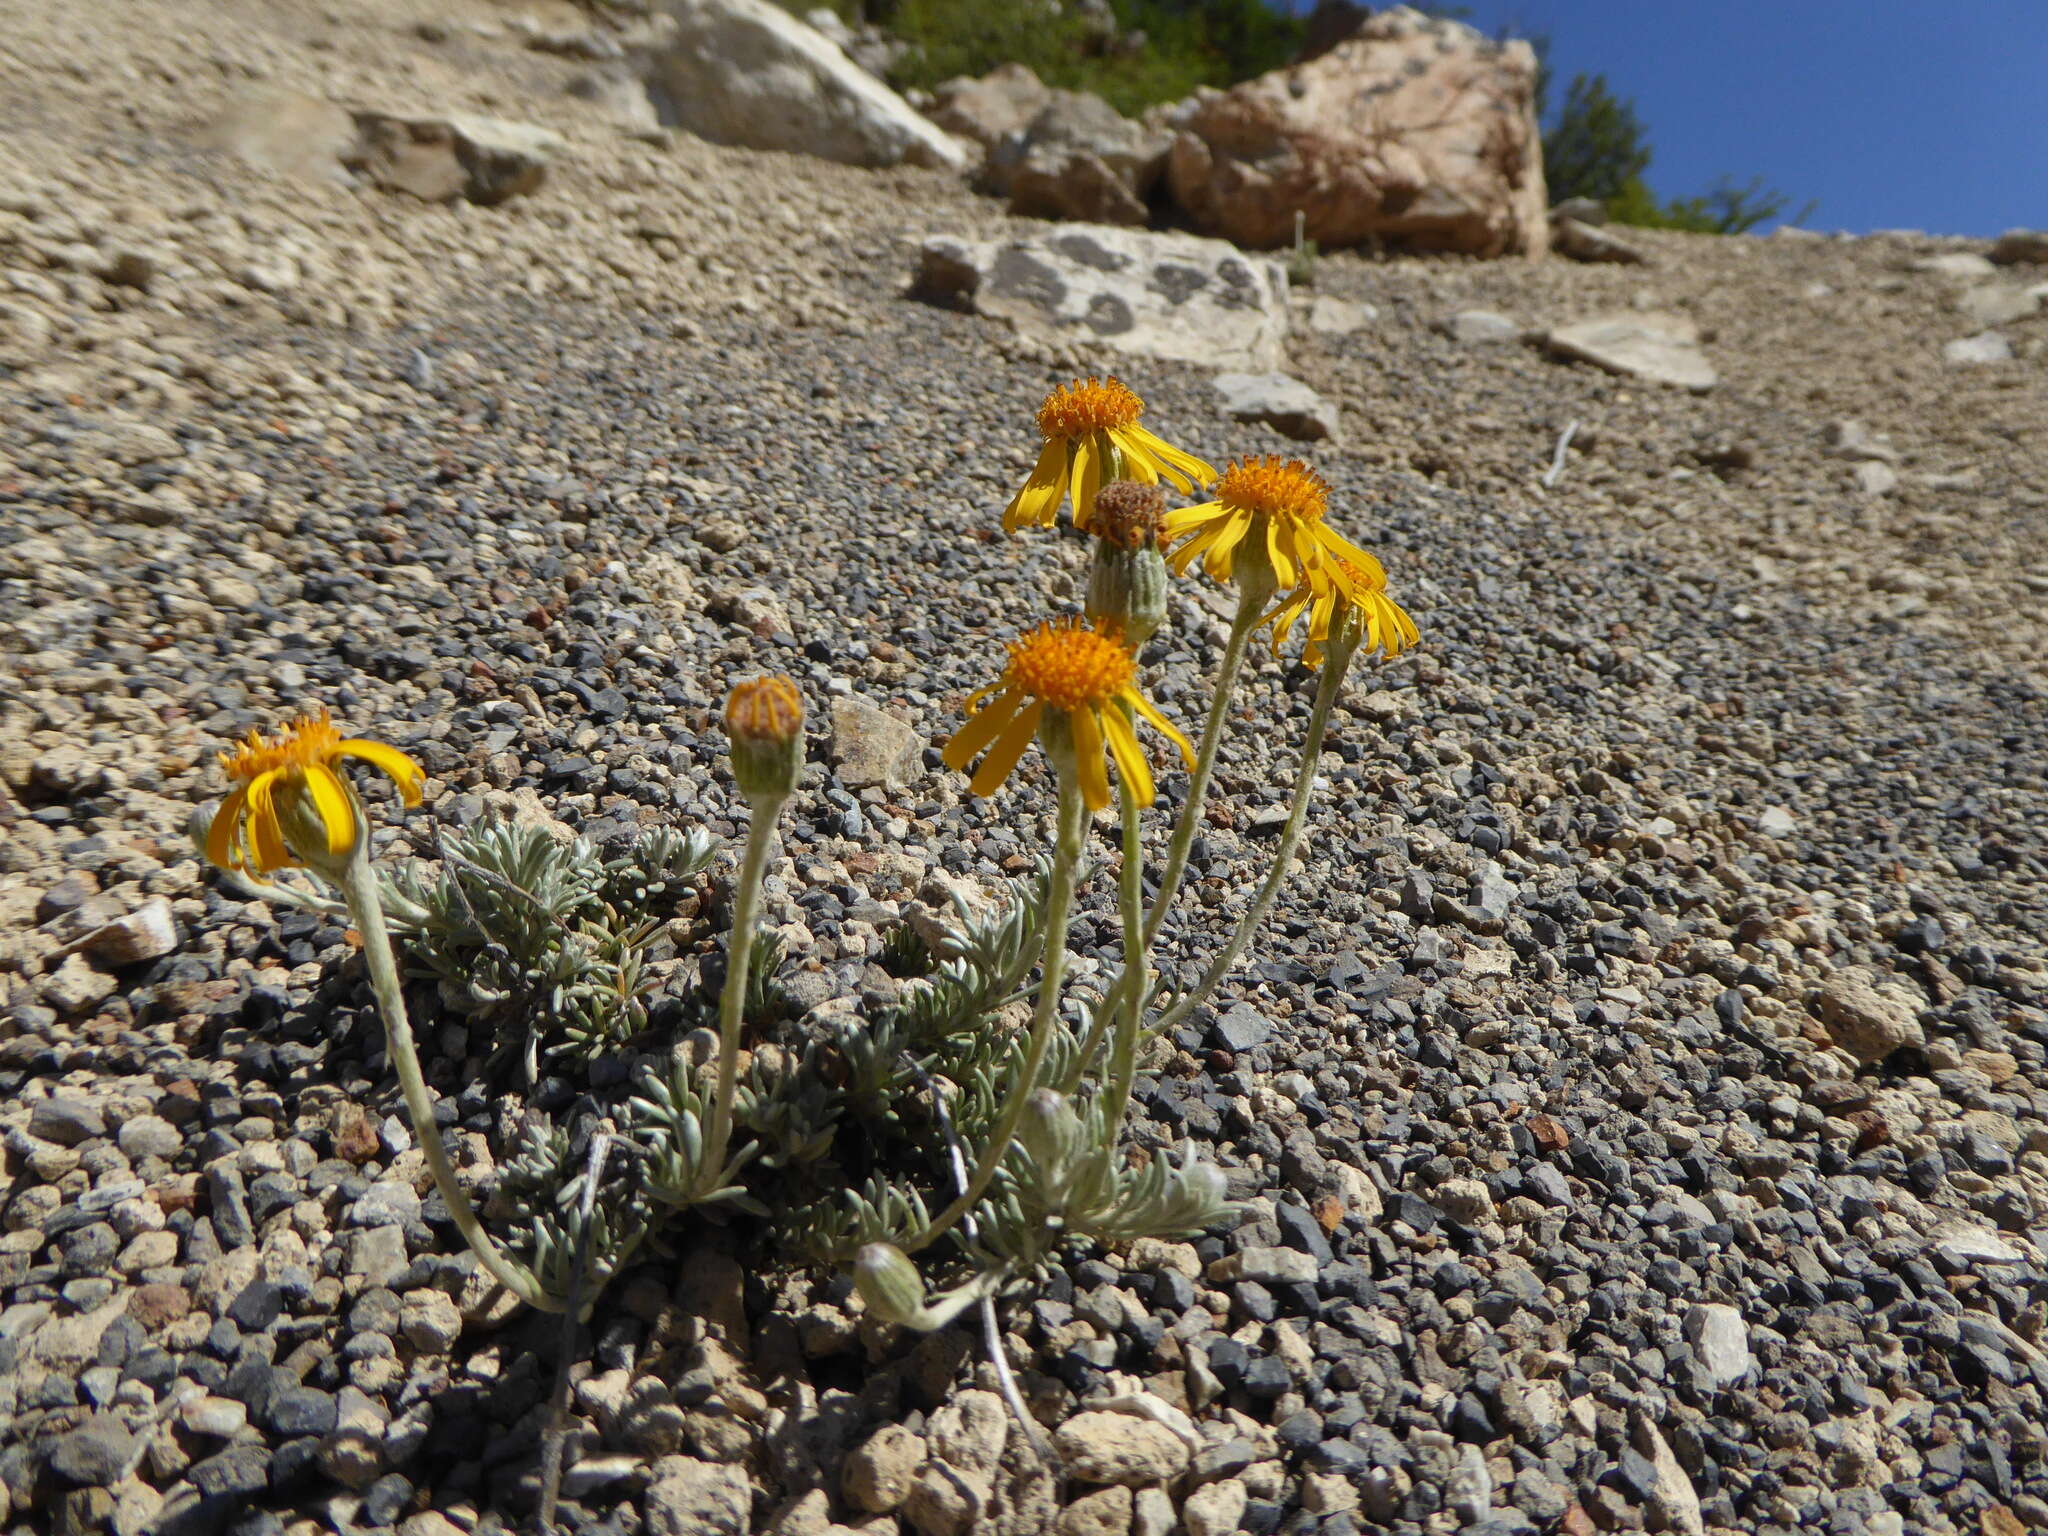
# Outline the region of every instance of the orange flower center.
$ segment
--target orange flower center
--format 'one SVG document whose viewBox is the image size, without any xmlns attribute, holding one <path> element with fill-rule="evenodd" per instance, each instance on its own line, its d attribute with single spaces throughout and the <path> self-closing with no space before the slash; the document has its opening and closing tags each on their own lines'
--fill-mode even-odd
<svg viewBox="0 0 2048 1536">
<path fill-rule="evenodd" d="M 1218 501 L 1230 509 L 1303 521 L 1318 521 L 1326 514 L 1329 485 L 1300 460 L 1284 460 L 1275 455 L 1233 461 L 1222 473 L 1216 492 Z"/>
<path fill-rule="evenodd" d="M 804 718 L 803 696 L 787 677 L 770 675 L 742 682 L 732 690 L 724 712 L 728 733 L 737 740 L 786 743 L 799 736 Z"/>
<path fill-rule="evenodd" d="M 1102 706 L 1129 688 L 1136 673 L 1133 651 L 1115 629 L 1100 631 L 1081 627 L 1075 619 L 1044 623 L 1010 644 L 1006 681 L 1029 695 L 1055 707 L 1067 710 Z"/>
<path fill-rule="evenodd" d="M 1038 426 L 1045 439 L 1076 439 L 1097 431 L 1129 427 L 1138 420 L 1143 410 L 1143 401 L 1132 391 L 1113 376 L 1099 381 L 1093 377 L 1054 389 L 1045 399 L 1038 413 Z"/>
<path fill-rule="evenodd" d="M 274 737 L 267 737 L 252 729 L 243 743 L 231 751 L 219 754 L 220 766 L 228 776 L 245 784 L 268 772 L 304 768 L 312 764 L 330 761 L 336 756 L 340 738 L 324 707 L 318 715 L 300 716 Z"/>
</svg>

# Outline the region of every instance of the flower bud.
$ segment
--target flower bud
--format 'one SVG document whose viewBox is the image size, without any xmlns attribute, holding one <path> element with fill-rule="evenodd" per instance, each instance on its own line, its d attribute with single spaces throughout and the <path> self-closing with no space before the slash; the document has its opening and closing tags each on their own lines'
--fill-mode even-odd
<svg viewBox="0 0 2048 1536">
<path fill-rule="evenodd" d="M 725 724 L 731 743 L 731 756 L 735 780 L 750 803 L 779 802 L 794 791 L 803 762 L 803 700 L 794 683 L 784 676 L 771 675 L 742 682 L 731 691 L 725 710 Z"/>
<path fill-rule="evenodd" d="M 1051 1089 L 1039 1088 L 1029 1094 L 1017 1133 L 1018 1139 L 1039 1170 L 1049 1176 L 1058 1177 L 1082 1141 L 1082 1128 L 1077 1116 L 1064 1096 Z"/>
<path fill-rule="evenodd" d="M 1120 480 L 1104 486 L 1098 495 L 1090 532 L 1096 533 L 1085 604 L 1088 617 L 1099 624 L 1116 624 L 1134 649 L 1141 648 L 1165 621 L 1168 580 L 1166 564 L 1160 549 L 1160 531 L 1165 509 L 1165 490 L 1157 485 Z"/>
<path fill-rule="evenodd" d="M 922 1278 L 913 1262 L 898 1247 L 883 1243 L 869 1243 L 860 1249 L 854 1262 L 854 1282 L 869 1311 L 882 1321 L 903 1325 L 914 1325 L 925 1312 L 926 1289 Z"/>
</svg>

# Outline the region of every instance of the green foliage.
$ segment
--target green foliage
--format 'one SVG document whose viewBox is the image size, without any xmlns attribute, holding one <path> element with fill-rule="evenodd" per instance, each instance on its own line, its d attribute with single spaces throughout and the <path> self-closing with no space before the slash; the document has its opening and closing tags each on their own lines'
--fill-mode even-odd
<svg viewBox="0 0 2048 1536">
<path fill-rule="evenodd" d="M 1639 180 L 1653 158 L 1632 102 L 1614 96 L 1602 74 L 1574 76 L 1556 124 L 1543 137 L 1544 171 L 1553 202 L 1584 196 L 1604 202 L 1620 197 L 1631 182 Z"/>
<path fill-rule="evenodd" d="M 1015 0 L 897 0 L 870 15 L 911 47 L 891 77 L 898 88 L 929 87 L 959 75 L 980 75 L 1006 62 L 1021 62 L 1051 86 L 1095 92 L 1128 116 L 1156 103 L 1182 99 L 1200 85 L 1225 86 L 1286 64 L 1300 44 L 1302 23 L 1259 0 L 1109 0 L 1116 26 L 1111 32 L 1072 4 L 1053 8 Z"/>
<path fill-rule="evenodd" d="M 1760 176 L 1741 187 L 1725 176 L 1706 195 L 1660 202 L 1639 178 L 1633 179 L 1607 204 L 1610 217 L 1621 224 L 1713 234 L 1739 234 L 1780 216 L 1790 199 L 1775 189 L 1765 187 Z M 1804 223 L 1817 205 L 1811 201 L 1789 222 Z"/>
<path fill-rule="evenodd" d="M 714 1178 L 703 1165 L 715 1067 L 694 1065 L 685 1047 L 641 1058 L 629 1082 L 601 1090 L 587 1069 L 646 1025 L 651 1000 L 640 952 L 654 928 L 641 904 L 676 897 L 711 862 L 712 839 L 657 831 L 609 860 L 586 840 L 558 843 L 546 829 L 484 822 L 447 841 L 437 870 L 411 864 L 385 878 L 384 903 L 418 973 L 438 980 L 444 1007 L 495 1022 L 501 1052 L 585 1069 L 585 1093 L 561 1119 L 528 1108 L 490 1203 L 493 1222 L 547 1288 L 565 1295 L 579 1254 L 588 1253 L 587 1298 L 644 1249 L 663 1252 L 695 1209 L 709 1204 L 767 1220 L 770 1244 L 792 1263 L 844 1265 L 867 1244 L 907 1241 L 954 1192 L 943 1147 L 949 1131 L 977 1149 L 993 1131 L 1019 1067 L 1023 1033 L 996 1022 L 1040 961 L 1050 868 L 1013 884 L 985 915 L 956 901 L 953 923 L 929 946 L 905 928 L 884 941 L 906 979 L 895 1007 L 842 1018 L 794 1048 L 757 1043 L 737 1088 L 733 1152 Z M 1212 1172 L 1155 1161 L 1140 1171 L 1124 1165 L 1114 1130 L 1092 1117 L 1088 1136 L 1069 1136 L 1056 1165 L 1022 1151 L 979 1207 L 974 1252 L 993 1276 L 1023 1274 L 1072 1241 L 1177 1234 L 1214 1220 L 1221 1184 Z M 755 1039 L 790 1025 L 779 937 L 757 932 L 744 1013 Z M 1077 1035 L 1061 1030 L 1051 1059 L 1061 1065 L 1080 1047 Z M 593 1138 L 608 1137 L 600 1175 L 590 1187 Z M 693 1000 L 682 1014 L 710 1018 L 710 1001 Z"/>
<path fill-rule="evenodd" d="M 662 827 L 635 841 L 626 851 L 608 860 L 583 838 L 561 844 L 548 828 L 485 820 L 446 841 L 438 871 L 412 863 L 383 878 L 382 899 L 394 932 L 407 941 L 415 972 L 437 979 L 443 1002 L 456 1012 L 484 1019 L 495 1027 L 494 1058 L 521 1062 L 527 1083 L 537 1080 L 541 1060 L 564 1056 L 585 1063 L 639 1034 L 647 1022 L 642 975 L 646 949 L 661 927 L 660 920 L 712 861 L 718 842 L 700 829 L 683 835 Z"/>
</svg>

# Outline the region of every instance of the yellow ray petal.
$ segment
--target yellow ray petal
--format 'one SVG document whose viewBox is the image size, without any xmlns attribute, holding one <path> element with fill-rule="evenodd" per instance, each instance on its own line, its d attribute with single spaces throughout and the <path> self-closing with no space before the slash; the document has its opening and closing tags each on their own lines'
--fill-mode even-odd
<svg viewBox="0 0 2048 1536">
<path fill-rule="evenodd" d="M 399 790 L 403 803 L 409 807 L 418 805 L 422 798 L 424 775 L 417 763 L 406 754 L 387 744 L 372 740 L 351 738 L 340 741 L 335 748 L 337 754 L 356 758 L 369 763 L 390 777 Z"/>
<path fill-rule="evenodd" d="M 1206 462 L 1167 443 L 1141 426 L 1134 425 L 1122 430 L 1159 464 L 1160 471 L 1185 493 L 1192 491 L 1194 485 L 1209 485 L 1218 478 L 1217 471 Z"/>
<path fill-rule="evenodd" d="M 1419 641 L 1419 630 L 1410 616 L 1382 592 L 1366 593 L 1360 605 L 1365 622 L 1368 644 L 1379 648 L 1391 659 Z"/>
<path fill-rule="evenodd" d="M 1120 452 L 1122 467 L 1122 478 L 1145 484 L 1156 484 L 1160 478 L 1158 461 L 1133 437 L 1133 428 L 1113 428 L 1106 431 L 1107 438 Z"/>
<path fill-rule="evenodd" d="M 1355 545 L 1324 525 L 1316 525 L 1312 531 L 1313 539 L 1326 551 L 1341 557 L 1355 568 L 1358 574 L 1356 579 L 1345 575 L 1341 566 L 1334 566 L 1335 574 L 1342 579 L 1347 590 L 1360 585 L 1371 587 L 1385 585 L 1386 573 L 1380 561 L 1370 553 Z"/>
<path fill-rule="evenodd" d="M 215 865 L 224 868 L 233 868 L 245 861 L 238 857 L 238 828 L 245 811 L 247 802 L 247 786 L 237 786 L 222 802 L 209 827 L 205 849 L 208 860 Z"/>
<path fill-rule="evenodd" d="M 1068 473 L 1068 446 L 1065 440 L 1054 438 L 1046 441 L 1032 474 L 1012 499 L 1004 513 L 1005 531 L 1014 532 L 1022 525 L 1043 526 L 1052 523 L 1067 487 Z"/>
<path fill-rule="evenodd" d="M 1141 714 L 1177 746 L 1187 769 L 1192 772 L 1195 766 L 1195 751 L 1189 739 L 1136 689 L 1128 689 L 1123 696 Z"/>
<path fill-rule="evenodd" d="M 1251 530 L 1254 521 L 1249 514 L 1239 514 L 1221 526 L 1204 556 L 1204 568 L 1212 578 L 1222 583 L 1230 580 L 1234 551 Z"/>
<path fill-rule="evenodd" d="M 973 758 L 995 740 L 1023 703 L 1022 694 L 1006 689 L 990 704 L 972 715 L 967 723 L 942 750 L 942 762 L 956 771 L 963 771 Z"/>
<path fill-rule="evenodd" d="M 1107 807 L 1111 801 L 1101 728 L 1093 705 L 1069 710 L 1077 772 L 1085 804 L 1091 813 Z"/>
<path fill-rule="evenodd" d="M 333 770 L 322 764 L 309 764 L 304 772 L 304 781 L 327 832 L 327 853 L 335 858 L 345 854 L 353 847 L 359 833 L 354 805 L 347 789 Z"/>
<path fill-rule="evenodd" d="M 255 868 L 260 872 L 289 866 L 294 860 L 283 838 L 274 803 L 274 792 L 279 773 L 274 770 L 257 775 L 248 786 L 248 804 L 247 831 Z"/>
<path fill-rule="evenodd" d="M 1119 709 L 1113 707 L 1102 712 L 1102 730 L 1116 763 L 1124 794 L 1128 793 L 1136 805 L 1143 807 L 1153 804 L 1156 794 L 1149 768 L 1130 722 Z"/>
<path fill-rule="evenodd" d="M 1104 433 L 1094 432 L 1083 437 L 1075 444 L 1073 495 L 1074 527 L 1085 530 L 1090 526 L 1096 497 L 1103 477 L 1108 442 Z"/>
<path fill-rule="evenodd" d="M 1169 539 L 1178 537 L 1192 529 L 1228 515 L 1221 502 L 1212 501 L 1193 506 L 1169 511 L 1162 520 L 1162 531 Z"/>
<path fill-rule="evenodd" d="M 1299 574 L 1292 556 L 1292 538 L 1283 533 L 1282 518 L 1268 517 L 1267 538 L 1268 551 L 1279 587 L 1286 588 L 1295 586 Z"/>
<path fill-rule="evenodd" d="M 1044 710 L 1042 702 L 1034 701 L 1015 716 L 987 754 L 979 770 L 970 782 L 970 790 L 979 795 L 990 795 L 1012 772 L 1025 749 L 1036 735 Z"/>
<path fill-rule="evenodd" d="M 1312 593 L 1306 587 L 1297 587 L 1292 594 L 1263 617 L 1259 623 L 1273 625 L 1270 635 L 1271 647 L 1276 653 L 1311 600 Z"/>
</svg>

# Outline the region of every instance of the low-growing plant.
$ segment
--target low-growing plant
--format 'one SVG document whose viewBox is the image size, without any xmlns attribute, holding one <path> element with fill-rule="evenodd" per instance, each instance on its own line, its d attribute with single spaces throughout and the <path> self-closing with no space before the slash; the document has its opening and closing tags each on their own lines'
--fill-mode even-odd
<svg viewBox="0 0 2048 1536">
<path fill-rule="evenodd" d="M 1301 461 L 1252 456 L 1216 469 L 1148 431 L 1139 397 L 1113 377 L 1056 388 L 1037 412 L 1042 452 L 1003 516 L 1011 532 L 1051 526 L 1066 502 L 1092 550 L 1084 613 L 1047 619 L 1013 640 L 941 756 L 978 797 L 1005 793 L 1034 743 L 1050 765 L 1056 837 L 1037 870 L 978 907 L 958 897 L 948 923 L 889 933 L 880 954 L 899 991 L 889 1004 L 832 1006 L 794 1020 L 778 981 L 782 939 L 759 920 L 780 812 L 797 791 L 804 752 L 805 703 L 794 682 L 771 675 L 738 683 L 724 709 L 732 773 L 750 816 L 730 893 L 724 969 L 715 989 L 650 1010 L 649 945 L 716 859 L 717 843 L 700 829 L 657 828 L 612 853 L 542 828 L 485 820 L 437 843 L 434 857 L 379 867 L 345 757 L 371 761 L 416 805 L 424 775 L 394 747 L 341 738 L 321 713 L 222 758 L 234 788 L 205 828 L 206 855 L 275 898 L 347 913 L 358 928 L 407 1110 L 450 1215 L 492 1275 L 536 1308 L 586 1310 L 626 1263 L 665 1252 L 702 1207 L 758 1219 L 761 1241 L 789 1264 L 846 1266 L 872 1314 L 928 1329 L 1026 1283 L 1073 1246 L 1198 1233 L 1227 1213 L 1223 1176 L 1193 1148 L 1138 1150 L 1122 1134 L 1143 1047 L 1209 998 L 1270 912 L 1301 840 L 1331 711 L 1350 663 L 1364 651 L 1396 655 L 1417 640 L 1377 561 L 1329 526 L 1329 487 Z M 1148 958 L 1183 887 L 1249 643 L 1263 629 L 1276 650 L 1299 631 L 1304 662 L 1319 674 L 1284 824 L 1252 896 L 1191 987 L 1169 996 Z M 530 1106 L 483 1213 L 476 1211 L 446 1156 L 414 1045 L 393 937 L 445 1008 L 489 1026 L 492 1060 L 520 1088 L 550 1073 L 581 1081 L 583 1097 L 557 1117 Z M 1168 619 L 1171 584 L 1197 569 L 1237 594 L 1200 734 L 1192 741 L 1145 696 L 1137 652 Z M 1067 988 L 1069 923 L 1089 870 L 1083 852 L 1090 819 L 1115 814 L 1121 966 L 1081 996 Z M 1151 736 L 1164 738 L 1189 777 L 1171 824 L 1156 826 Z M 1169 511 L 1166 486 L 1210 498 Z M 279 878 L 298 866 L 320 884 Z"/>
</svg>

